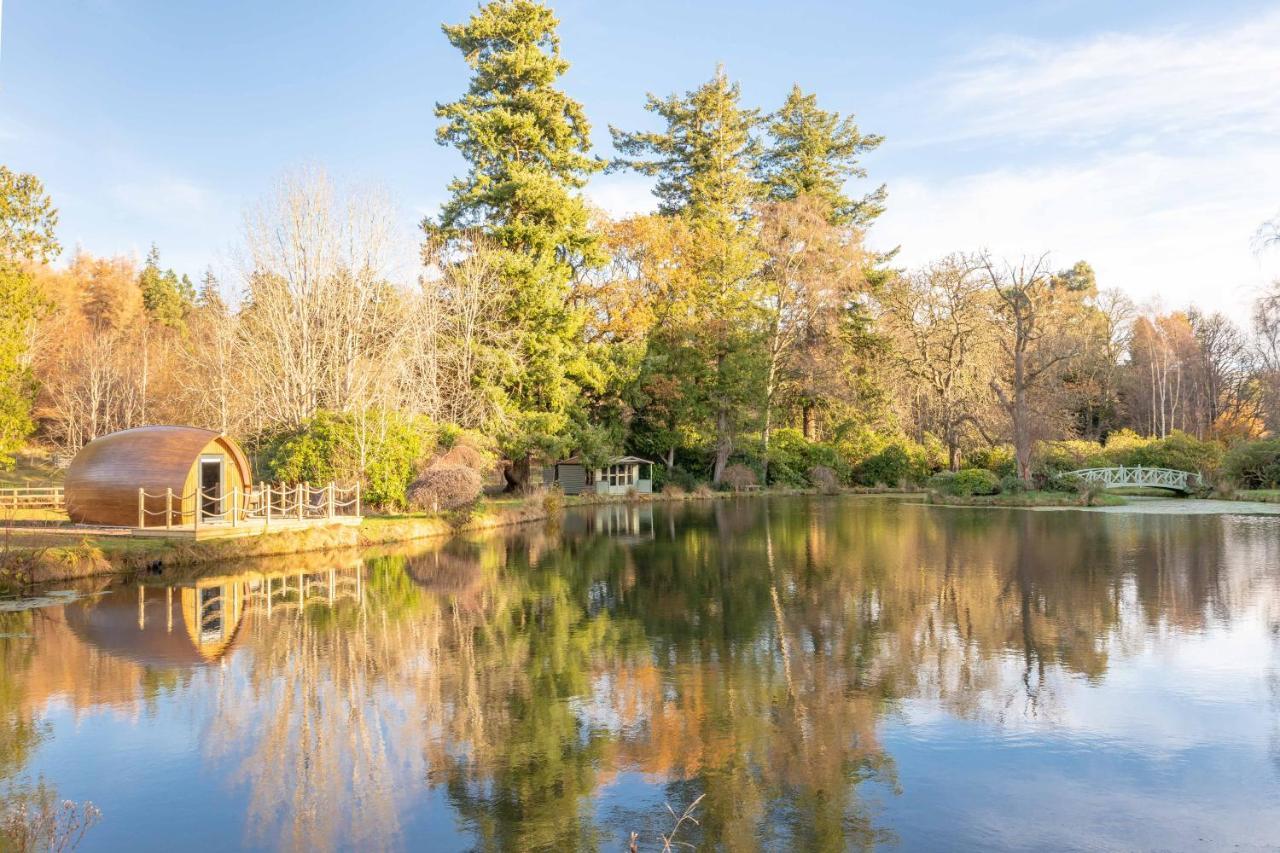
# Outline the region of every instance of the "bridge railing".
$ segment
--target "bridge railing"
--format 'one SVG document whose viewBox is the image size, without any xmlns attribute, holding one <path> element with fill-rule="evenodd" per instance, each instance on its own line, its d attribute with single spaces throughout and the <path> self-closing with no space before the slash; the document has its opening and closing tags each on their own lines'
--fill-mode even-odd
<svg viewBox="0 0 1280 853">
<path fill-rule="evenodd" d="M 1112 467 L 1080 469 L 1069 473 L 1086 482 L 1098 483 L 1106 487 L 1138 486 L 1143 487 L 1163 488 L 1187 492 L 1200 484 L 1201 479 L 1199 474 L 1175 469 L 1143 466 L 1114 466 Z"/>
</svg>

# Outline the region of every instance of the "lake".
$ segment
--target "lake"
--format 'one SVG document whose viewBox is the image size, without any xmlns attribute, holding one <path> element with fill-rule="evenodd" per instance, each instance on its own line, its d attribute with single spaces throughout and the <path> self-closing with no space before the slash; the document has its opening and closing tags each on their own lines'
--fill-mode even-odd
<svg viewBox="0 0 1280 853">
<path fill-rule="evenodd" d="M 84 836 L 80 850 L 376 849 L 625 850 L 634 831 L 638 850 L 662 850 L 662 833 L 706 850 L 1276 849 L 1280 832 L 1280 517 L 942 508 L 891 499 L 797 497 L 582 508 L 558 524 L 377 552 L 318 554 L 218 568 L 200 577 L 77 586 L 84 598 L 0 615 L 0 794 L 9 800 L 92 800 L 102 817 Z"/>
</svg>

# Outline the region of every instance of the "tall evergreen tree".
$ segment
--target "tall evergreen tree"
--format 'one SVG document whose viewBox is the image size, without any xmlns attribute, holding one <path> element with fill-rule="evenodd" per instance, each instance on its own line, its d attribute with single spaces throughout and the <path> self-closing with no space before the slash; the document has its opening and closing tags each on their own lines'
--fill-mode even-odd
<svg viewBox="0 0 1280 853">
<path fill-rule="evenodd" d="M 46 306 L 27 266 L 49 260 L 61 251 L 54 234 L 58 213 L 37 177 L 0 166 L 0 467 L 10 467 L 13 462 L 12 454 L 20 448 L 34 427 L 31 411 L 37 386 L 30 369 L 29 341 L 32 327 Z"/>
<path fill-rule="evenodd" d="M 705 364 L 709 380 L 699 388 L 706 400 L 705 409 L 713 414 L 715 442 L 713 480 L 718 482 L 731 454 L 740 416 L 748 409 L 760 365 L 755 318 L 758 303 L 753 292 L 761 260 L 750 216 L 753 203 L 761 197 L 762 187 L 755 179 L 761 147 L 754 134 L 759 122 L 758 111 L 740 106 L 740 86 L 729 80 L 721 66 L 707 83 L 685 94 L 660 98 L 650 95 L 645 108 L 665 121 L 664 129 L 652 132 L 625 132 L 611 127 L 615 146 L 624 156 L 615 165 L 658 178 L 655 189 L 663 215 L 683 217 L 693 237 L 685 262 L 694 270 L 692 292 L 682 295 L 683 310 L 671 314 L 684 320 L 682 326 L 673 323 L 654 343 L 695 349 Z M 655 363 L 690 363 L 689 357 L 655 351 Z"/>
<path fill-rule="evenodd" d="M 139 275 L 138 283 L 144 305 L 150 318 L 161 326 L 177 329 L 183 327 L 186 314 L 193 304 L 195 296 L 194 288 L 185 274 L 181 278 L 171 269 L 161 271 L 158 248 L 153 244 L 149 252 L 143 269 Z"/>
<path fill-rule="evenodd" d="M 527 471 L 529 453 L 539 437 L 565 433 L 582 387 L 596 381 L 580 341 L 582 320 L 568 304 L 569 283 L 576 269 L 603 261 L 580 189 L 604 164 L 589 155 L 590 128 L 582 107 L 554 84 L 570 65 L 561 57 L 556 18 L 548 7 L 533 0 L 491 0 L 464 23 L 442 27 L 449 42 L 463 53 L 473 72 L 468 92 L 456 101 L 437 105 L 436 115 L 445 122 L 437 131 L 438 142 L 458 148 L 470 170 L 450 183 L 450 196 L 437 219 L 422 223 L 430 239 L 465 243 L 468 230 L 478 228 L 503 255 L 501 266 L 510 291 L 504 319 L 518 340 L 521 358 L 496 389 L 477 389 L 478 393 L 499 393 L 508 418 L 500 427 L 508 453 L 518 462 L 511 484 L 520 486 Z"/>
<path fill-rule="evenodd" d="M 802 195 L 812 195 L 821 199 L 831 208 L 834 222 L 865 228 L 883 212 L 887 188 L 883 185 L 859 199 L 853 199 L 846 192 L 845 185 L 850 178 L 866 178 L 868 173 L 860 164 L 860 157 L 880 145 L 884 137 L 861 133 L 853 117 L 819 109 L 815 95 L 805 93 L 795 84 L 780 109 L 768 117 L 767 123 L 771 144 L 761 158 L 760 176 L 772 200 L 790 200 Z"/>
</svg>

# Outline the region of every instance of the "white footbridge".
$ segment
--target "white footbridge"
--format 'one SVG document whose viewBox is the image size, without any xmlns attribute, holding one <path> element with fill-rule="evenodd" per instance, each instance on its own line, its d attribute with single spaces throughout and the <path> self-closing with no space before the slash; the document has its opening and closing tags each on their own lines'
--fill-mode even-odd
<svg viewBox="0 0 1280 853">
<path fill-rule="evenodd" d="M 1081 469 L 1070 472 L 1070 475 L 1079 478 L 1082 482 L 1100 484 L 1104 489 L 1130 487 L 1141 487 L 1165 489 L 1185 493 L 1190 493 L 1201 485 L 1200 474 L 1174 469 L 1138 466 L 1119 466 L 1115 467 Z"/>
</svg>

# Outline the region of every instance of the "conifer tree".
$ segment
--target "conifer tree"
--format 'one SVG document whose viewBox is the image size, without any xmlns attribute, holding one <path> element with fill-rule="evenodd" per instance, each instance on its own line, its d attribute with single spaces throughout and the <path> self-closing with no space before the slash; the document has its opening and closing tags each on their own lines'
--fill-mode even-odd
<svg viewBox="0 0 1280 853">
<path fill-rule="evenodd" d="M 554 84 L 570 65 L 561 57 L 556 18 L 550 8 L 534 0 L 491 0 L 464 23 L 442 27 L 450 43 L 462 52 L 473 72 L 468 92 L 456 101 L 437 105 L 436 115 L 445 121 L 436 132 L 439 143 L 456 147 L 468 164 L 468 171 L 450 183 L 450 196 L 437 219 L 423 222 L 429 240 L 454 242 L 464 252 L 469 230 L 479 230 L 501 254 L 500 266 L 510 294 L 503 318 L 518 342 L 521 357 L 497 388 L 476 389 L 477 393 L 498 394 L 508 417 L 500 426 L 507 452 L 517 463 L 511 485 L 522 485 L 530 453 L 541 439 L 566 432 L 581 389 L 596 381 L 581 342 L 582 320 L 569 305 L 569 284 L 577 269 L 603 261 L 596 236 L 589 226 L 588 209 L 579 191 L 603 163 L 590 156 L 590 128 L 582 107 Z"/>
<path fill-rule="evenodd" d="M 185 275 L 180 278 L 172 269 L 161 271 L 158 249 L 153 243 L 149 252 L 143 269 L 139 275 L 138 283 L 144 305 L 151 319 L 162 326 L 177 329 L 183 327 L 186 314 L 194 301 L 195 293 L 190 281 Z"/>
<path fill-rule="evenodd" d="M 683 326 L 672 323 L 655 342 L 697 350 L 708 379 L 699 387 L 714 421 L 715 449 L 712 477 L 718 483 L 731 453 L 738 420 L 749 406 L 759 366 L 759 347 L 755 347 L 757 302 L 752 291 L 761 260 L 750 217 L 752 207 L 763 191 L 755 177 L 761 148 L 754 134 L 759 122 L 758 111 L 740 106 L 740 87 L 729 79 L 721 66 L 707 83 L 685 94 L 659 98 L 650 94 L 646 108 L 664 121 L 665 128 L 651 132 L 625 132 L 611 127 L 615 146 L 624 156 L 614 165 L 658 178 L 655 189 L 662 215 L 683 217 L 692 236 L 685 262 L 692 267 L 694 288 L 683 296 L 684 310 L 672 314 L 683 318 Z M 654 352 L 655 363 L 691 363 L 687 353 Z"/>
<path fill-rule="evenodd" d="M 767 122 L 771 143 L 761 158 L 760 176 L 772 200 L 785 201 L 805 194 L 819 198 L 832 209 L 834 222 L 865 228 L 883 212 L 887 189 L 883 185 L 859 199 L 849 198 L 844 186 L 849 178 L 866 178 L 867 172 L 860 164 L 860 156 L 880 146 L 883 136 L 861 134 L 853 117 L 819 109 L 815 95 L 805 93 L 795 84 L 780 109 L 768 117 Z"/>
</svg>

